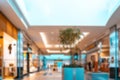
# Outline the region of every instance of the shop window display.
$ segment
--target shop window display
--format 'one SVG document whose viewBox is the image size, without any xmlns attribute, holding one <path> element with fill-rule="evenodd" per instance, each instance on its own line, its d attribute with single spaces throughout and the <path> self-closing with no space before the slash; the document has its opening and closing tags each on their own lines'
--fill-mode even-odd
<svg viewBox="0 0 120 80">
<path fill-rule="evenodd" d="M 109 59 L 107 58 L 103 58 L 100 65 L 100 69 L 98 69 L 102 72 L 109 72 Z"/>
<path fill-rule="evenodd" d="M 87 55 L 87 61 L 86 65 L 87 65 L 86 69 L 91 72 L 97 72 L 98 70 L 98 64 L 97 55 L 98 57 L 97 53 L 92 53 L 94 54 Z"/>
<path fill-rule="evenodd" d="M 27 53 L 25 51 L 24 56 L 24 63 L 23 74 L 27 74 Z"/>
<path fill-rule="evenodd" d="M 17 44 L 16 40 L 12 38 L 12 37 L 7 34 L 4 33 L 4 56 L 3 54 L 4 58 L 3 56 L 4 62 L 4 72 L 3 70 L 4 74 L 3 72 L 5 78 L 11 77 L 14 78 L 17 74 L 17 69 L 16 71 L 17 66 L 16 62 L 17 64 L 16 59 L 16 47 L 18 47 L 14 44 Z"/>
<path fill-rule="evenodd" d="M 32 72 L 37 71 L 38 67 L 38 60 L 37 55 L 33 53 L 34 54 L 30 54 L 30 72 Z"/>
<path fill-rule="evenodd" d="M 10 76 L 14 76 L 15 74 L 15 69 L 14 64 L 9 64 L 9 74 Z"/>
</svg>

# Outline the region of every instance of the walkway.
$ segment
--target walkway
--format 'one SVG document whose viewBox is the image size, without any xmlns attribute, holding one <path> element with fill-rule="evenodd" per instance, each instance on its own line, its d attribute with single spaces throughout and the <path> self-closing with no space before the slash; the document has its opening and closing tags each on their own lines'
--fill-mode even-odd
<svg viewBox="0 0 120 80">
<path fill-rule="evenodd" d="M 62 80 L 62 73 L 61 72 L 57 72 L 53 71 L 55 72 L 50 71 L 44 72 L 46 71 L 41 71 L 36 73 L 32 73 L 28 76 L 26 76 L 21 80 Z M 90 76 L 87 74 L 85 76 L 85 80 L 91 80 Z M 14 80 L 12 79 L 3 79 L 6 80 Z M 112 80 L 114 79 L 110 79 L 108 80 Z"/>
<path fill-rule="evenodd" d="M 47 72 L 41 71 L 41 72 L 30 74 L 30 76 L 28 78 L 27 76 L 22 79 L 24 80 L 62 80 L 62 77 L 61 72 Z"/>
<path fill-rule="evenodd" d="M 23 80 L 62 80 L 62 73 L 60 72 L 47 72 L 41 71 L 41 72 L 30 74 L 30 76 L 28 78 L 26 75 L 26 78 L 25 76 Z M 92 80 L 89 75 L 86 74 L 85 76 L 85 80 Z M 113 79 L 108 79 L 111 80 Z"/>
</svg>

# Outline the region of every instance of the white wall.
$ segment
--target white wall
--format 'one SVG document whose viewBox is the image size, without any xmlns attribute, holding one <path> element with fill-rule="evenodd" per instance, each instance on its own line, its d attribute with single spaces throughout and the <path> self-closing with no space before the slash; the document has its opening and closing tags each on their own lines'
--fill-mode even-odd
<svg viewBox="0 0 120 80">
<path fill-rule="evenodd" d="M 4 41 L 3 47 L 4 45 L 3 52 L 4 53 L 3 56 L 4 61 L 3 59 L 4 63 L 3 61 L 4 67 L 9 67 L 9 64 L 14 64 L 15 67 L 17 67 L 17 63 L 16 65 L 17 61 L 17 58 L 16 60 L 17 56 L 17 51 L 16 53 L 17 49 L 17 41 L 13 38 L 5 33 L 4 34 L 4 39 L 3 37 Z M 12 45 L 11 55 L 9 52 L 8 48 L 9 44 L 13 44 Z"/>
</svg>

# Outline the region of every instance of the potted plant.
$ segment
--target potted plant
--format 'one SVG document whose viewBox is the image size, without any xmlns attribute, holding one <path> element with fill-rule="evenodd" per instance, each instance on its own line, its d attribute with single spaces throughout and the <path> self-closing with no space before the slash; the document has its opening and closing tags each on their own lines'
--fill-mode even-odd
<svg viewBox="0 0 120 80">
<path fill-rule="evenodd" d="M 80 64 L 78 65 L 75 63 L 74 58 L 75 53 L 79 53 L 80 52 L 80 48 L 76 46 L 75 45 L 76 41 L 78 41 L 81 37 L 79 36 L 83 34 L 81 33 L 79 28 L 68 28 L 64 30 L 60 30 L 59 35 L 59 40 L 61 44 L 62 44 L 64 49 L 70 49 L 70 53 L 72 56 L 72 61 L 71 65 L 67 65 L 63 66 L 63 80 L 84 80 L 84 68 L 82 68 Z M 69 76 L 71 77 L 66 77 Z"/>
<path fill-rule="evenodd" d="M 79 53 L 80 52 L 80 48 L 79 47 L 74 45 L 76 41 L 80 39 L 81 37 L 79 36 L 83 34 L 81 33 L 79 28 L 68 28 L 64 30 L 60 30 L 59 35 L 59 41 L 63 46 L 64 49 L 70 49 L 70 53 L 72 56 L 72 65 L 74 62 L 74 58 L 73 58 L 75 53 Z"/>
</svg>

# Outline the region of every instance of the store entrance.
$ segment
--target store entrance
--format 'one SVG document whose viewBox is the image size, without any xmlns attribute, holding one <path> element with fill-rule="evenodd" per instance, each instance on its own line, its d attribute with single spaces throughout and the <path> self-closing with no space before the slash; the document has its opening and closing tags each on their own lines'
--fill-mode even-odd
<svg viewBox="0 0 120 80">
<path fill-rule="evenodd" d="M 62 71 L 62 67 L 63 63 L 62 60 L 55 60 L 54 63 L 53 67 L 53 71 L 56 71 L 61 72 Z"/>
</svg>

